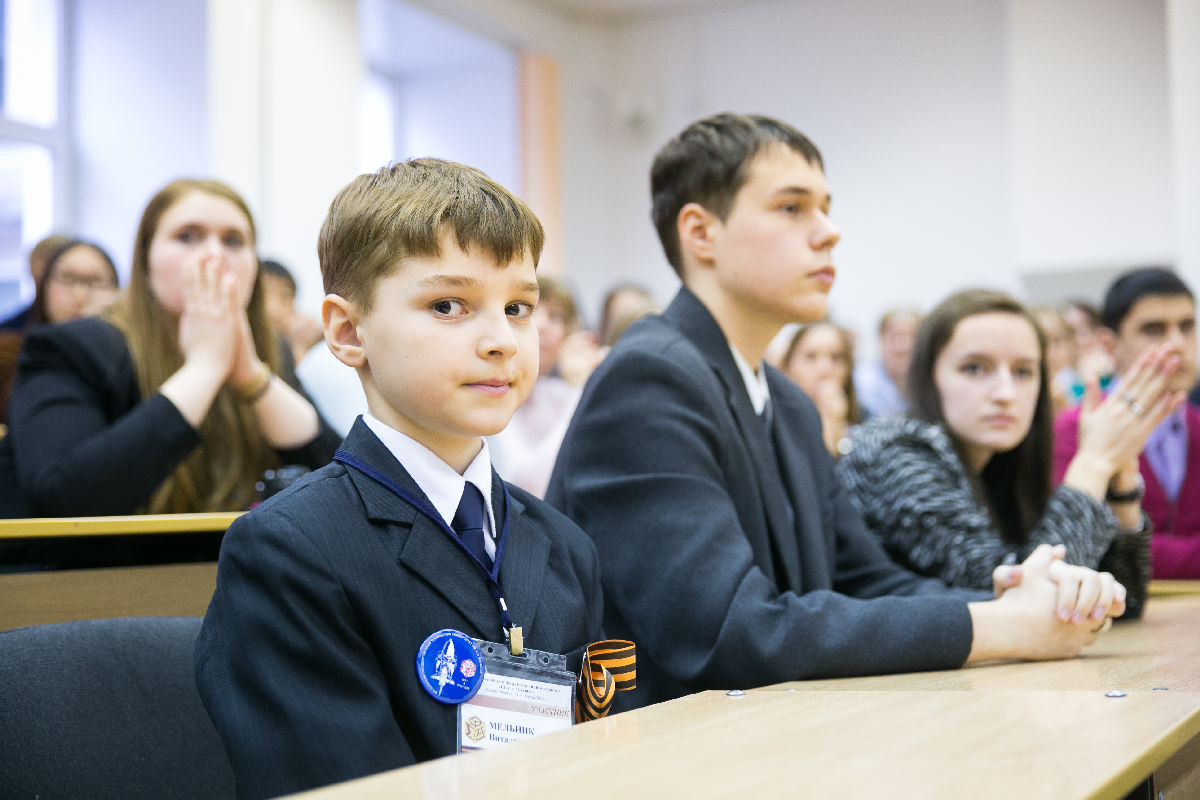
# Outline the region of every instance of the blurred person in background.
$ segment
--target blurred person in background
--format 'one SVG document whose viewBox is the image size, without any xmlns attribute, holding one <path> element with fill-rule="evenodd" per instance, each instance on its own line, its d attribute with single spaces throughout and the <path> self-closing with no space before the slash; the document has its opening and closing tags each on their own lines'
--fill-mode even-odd
<svg viewBox="0 0 1200 800">
<path fill-rule="evenodd" d="M 68 236 L 53 234 L 37 242 L 32 249 L 29 256 L 29 270 L 35 286 L 40 284 L 44 275 L 48 261 L 56 253 L 72 240 Z M 27 307 L 0 323 L 0 330 L 22 330 L 28 326 L 33 305 Z"/>
<path fill-rule="evenodd" d="M 1071 300 L 1062 305 L 1062 316 L 1073 332 L 1075 343 L 1073 360 L 1067 376 L 1070 380 L 1067 398 L 1069 406 L 1078 404 L 1083 398 L 1088 381 L 1093 379 L 1098 381 L 1102 390 L 1106 390 L 1115 368 L 1111 354 L 1103 344 L 1099 333 L 1103 328 L 1100 311 L 1091 303 L 1081 300 Z"/>
<path fill-rule="evenodd" d="M 312 347 L 296 367 L 296 374 L 306 393 L 322 416 L 342 438 L 347 436 L 358 417 L 368 411 L 367 399 L 355 369 L 344 364 L 335 357 L 323 338 Z"/>
<path fill-rule="evenodd" d="M 116 301 L 118 294 L 118 276 L 116 268 L 108 254 L 99 246 L 78 240 L 67 239 L 42 263 L 34 301 L 24 316 L 28 322 L 25 328 L 0 330 L 0 423 L 7 424 L 7 407 L 13 380 L 16 375 L 18 356 L 28 328 L 39 324 L 63 322 L 100 313 Z"/>
<path fill-rule="evenodd" d="M 293 276 L 283 264 L 273 260 L 259 260 L 261 278 L 267 315 L 278 332 L 288 341 L 292 366 L 299 363 L 311 348 L 324 339 L 320 321 L 300 313 L 296 308 L 297 285 Z"/>
<path fill-rule="evenodd" d="M 1074 332 L 1058 309 L 1050 307 L 1038 307 L 1033 313 L 1044 334 L 1046 342 L 1046 360 L 1053 410 L 1056 415 L 1073 403 L 1072 386 L 1075 380 L 1073 365 L 1076 360 L 1076 343 Z"/>
<path fill-rule="evenodd" d="M 580 330 L 580 321 L 575 300 L 566 285 L 555 279 L 539 275 L 539 298 L 533 314 L 539 337 L 539 375 L 528 398 L 516 411 L 507 427 L 488 441 L 497 470 L 504 478 L 540 498 L 544 498 L 560 445 L 565 435 L 581 393 L 581 387 L 604 355 L 589 332 Z"/>
<path fill-rule="evenodd" d="M 851 427 L 863 422 L 863 415 L 858 403 L 852 377 L 854 362 L 852 341 L 845 329 L 827 320 L 799 326 L 780 362 L 780 368 L 813 400 L 821 419 L 822 433 L 826 448 L 836 461 L 848 451 L 850 442 L 848 437 Z"/>
<path fill-rule="evenodd" d="M 1159 267 L 1130 271 L 1116 279 L 1105 295 L 1102 312 L 1103 327 L 1095 333 L 1101 347 L 1111 358 L 1118 375 L 1109 387 L 1110 397 L 1126 405 L 1130 415 L 1153 420 L 1156 410 L 1136 396 L 1137 383 L 1131 372 L 1148 352 L 1164 347 L 1179 364 L 1165 385 L 1181 398 L 1196 383 L 1197 344 L 1194 297 L 1188 286 L 1173 272 Z M 1156 426 L 1141 451 L 1120 467 L 1140 478 L 1137 487 L 1120 486 L 1123 493 L 1137 497 L 1153 522 L 1152 555 L 1153 578 L 1161 579 L 1200 579 L 1200 407 L 1183 403 Z M 1080 409 L 1072 408 L 1060 415 L 1055 426 L 1055 481 L 1062 481 L 1081 439 Z"/>
<path fill-rule="evenodd" d="M 909 309 L 890 310 L 882 316 L 878 328 L 880 352 L 880 362 L 860 363 L 854 370 L 853 377 L 859 402 L 870 416 L 884 416 L 908 411 L 909 405 L 905 383 L 915 335 L 921 318 L 919 312 Z"/>
<path fill-rule="evenodd" d="M 1075 420 L 1081 446 L 1069 461 L 1061 487 L 1051 492 L 1052 424 L 1046 340 L 1032 314 L 1008 295 L 990 290 L 969 290 L 951 296 L 932 311 L 919 328 L 909 376 L 913 407 L 911 414 L 873 420 L 854 431 L 852 449 L 836 468 L 864 519 L 894 560 L 921 574 L 940 579 L 950 585 L 980 589 L 990 587 L 995 567 L 1020 563 L 1040 545 L 1063 545 L 1067 563 L 1110 572 L 1127 589 L 1128 614 L 1140 615 L 1149 577 L 1149 526 L 1136 497 L 1125 496 L 1137 481 L 1136 456 L 1153 427 L 1181 398 L 1165 388 L 1179 358 L 1158 347 L 1131 365 L 1130 389 L 1149 413 L 1139 418 L 1120 397 L 1102 399 L 1095 382 Z"/>
<path fill-rule="evenodd" d="M 604 299 L 598 333 L 599 344 L 603 347 L 611 347 L 624 331 L 632 322 L 649 313 L 659 313 L 660 309 L 650 291 L 641 285 L 633 283 L 620 283 L 610 289 Z"/>
<path fill-rule="evenodd" d="M 0 444 L 0 484 L 8 510 L 20 502 L 35 516 L 79 516 L 243 510 L 255 500 L 255 485 L 264 471 L 291 463 L 316 468 L 328 463 L 340 440 L 296 387 L 294 376 L 280 372 L 280 346 L 267 319 L 255 247 L 255 226 L 245 201 L 226 185 L 213 181 L 178 180 L 150 199 L 136 236 L 129 289 L 106 315 L 32 329 L 27 337 L 9 407 L 10 433 Z"/>
</svg>

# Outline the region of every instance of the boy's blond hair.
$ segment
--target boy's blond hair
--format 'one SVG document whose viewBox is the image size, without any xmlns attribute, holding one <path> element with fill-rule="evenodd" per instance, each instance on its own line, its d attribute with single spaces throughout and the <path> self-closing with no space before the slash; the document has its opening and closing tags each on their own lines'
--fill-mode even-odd
<svg viewBox="0 0 1200 800">
<path fill-rule="evenodd" d="M 395 272 L 408 257 L 440 257 L 442 233 L 451 231 L 463 252 L 479 248 L 502 267 L 528 254 L 537 266 L 545 237 L 540 222 L 524 202 L 478 169 L 434 158 L 422 158 L 391 164 L 372 174 L 359 175 L 334 197 L 318 238 L 318 253 L 325 291 L 356 303 L 362 313 L 370 313 L 377 281 Z"/>
</svg>

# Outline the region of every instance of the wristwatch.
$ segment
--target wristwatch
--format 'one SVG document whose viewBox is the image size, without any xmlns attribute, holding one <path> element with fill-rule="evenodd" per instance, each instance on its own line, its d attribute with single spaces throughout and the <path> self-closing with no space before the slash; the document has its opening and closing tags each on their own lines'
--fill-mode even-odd
<svg viewBox="0 0 1200 800">
<path fill-rule="evenodd" d="M 1145 491 L 1145 484 L 1140 472 L 1137 476 L 1136 486 L 1132 489 L 1122 492 L 1116 492 L 1110 486 L 1107 491 L 1106 496 L 1106 502 L 1119 504 L 1139 501 L 1144 497 Z"/>
</svg>

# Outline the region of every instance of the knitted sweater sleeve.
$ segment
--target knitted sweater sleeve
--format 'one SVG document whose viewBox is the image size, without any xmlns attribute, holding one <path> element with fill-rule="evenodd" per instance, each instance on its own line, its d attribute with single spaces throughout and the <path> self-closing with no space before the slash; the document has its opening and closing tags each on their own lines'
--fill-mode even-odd
<svg viewBox="0 0 1200 800">
<path fill-rule="evenodd" d="M 993 568 L 1004 563 L 1019 563 L 1041 543 L 1066 545 L 1068 562 L 1095 568 L 1118 532 L 1116 520 L 1106 506 L 1073 488 L 1060 487 L 1050 499 L 1047 509 L 1023 546 L 1004 541 L 985 507 L 978 500 L 948 437 L 935 426 L 912 420 L 893 420 L 861 428 L 850 454 L 841 461 L 838 468 L 868 527 L 878 536 L 893 559 L 919 573 L 938 578 L 949 585 L 979 589 L 991 589 Z"/>
</svg>

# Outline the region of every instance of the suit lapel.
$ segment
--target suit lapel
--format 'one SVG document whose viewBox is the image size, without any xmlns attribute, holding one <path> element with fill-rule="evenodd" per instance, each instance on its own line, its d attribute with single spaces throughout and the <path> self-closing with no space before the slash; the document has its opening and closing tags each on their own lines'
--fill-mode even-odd
<svg viewBox="0 0 1200 800">
<path fill-rule="evenodd" d="M 774 369 L 768 368 L 767 378 L 776 412 L 772 421 L 780 467 L 796 519 L 796 535 L 800 553 L 799 557 L 805 592 L 831 588 L 835 567 L 829 555 L 836 550 L 832 529 L 828 529 L 821 516 L 819 503 L 813 501 L 817 485 L 809 457 L 800 444 L 802 438 L 797 434 L 804 426 L 799 411 L 789 400 L 790 380 Z"/>
<path fill-rule="evenodd" d="M 521 626 L 526 637 L 530 636 L 539 602 L 551 548 L 549 539 L 525 518 L 523 504 L 510 496 L 512 508 L 508 509 L 509 530 L 499 578 L 514 625 Z M 493 470 L 493 507 L 496 512 L 498 526 L 503 525 L 504 494 L 500 478 Z"/>
<path fill-rule="evenodd" d="M 369 520 L 412 527 L 408 537 L 396 537 L 398 545 L 397 560 L 400 565 L 414 572 L 437 591 L 475 626 L 477 635 L 495 641 L 501 630 L 499 612 L 478 569 L 460 546 L 439 525 L 388 489 L 356 469 L 347 467 L 347 472 L 363 500 Z M 403 467 L 359 418 L 341 447 L 373 466 L 402 487 L 428 503 L 428 499 Z"/>
<path fill-rule="evenodd" d="M 726 396 L 740 434 L 748 449 L 768 524 L 768 534 L 786 575 L 775 577 L 780 590 L 802 591 L 800 561 L 794 528 L 790 523 L 779 465 L 774 463 L 764 427 L 755 413 L 741 374 L 735 362 L 727 339 L 709 310 L 687 289 L 683 287 L 663 317 L 680 330 L 704 355 L 725 388 Z"/>
</svg>

